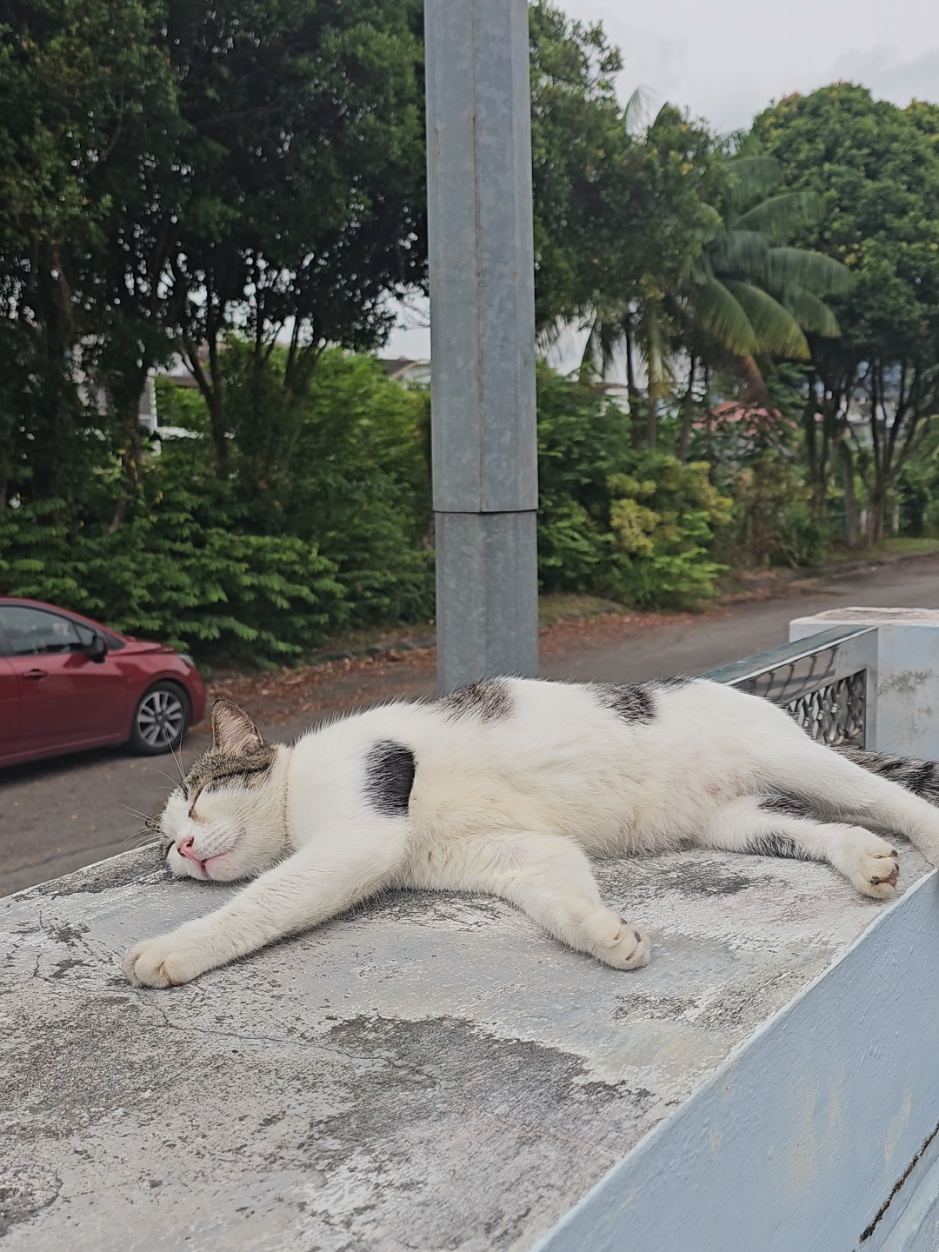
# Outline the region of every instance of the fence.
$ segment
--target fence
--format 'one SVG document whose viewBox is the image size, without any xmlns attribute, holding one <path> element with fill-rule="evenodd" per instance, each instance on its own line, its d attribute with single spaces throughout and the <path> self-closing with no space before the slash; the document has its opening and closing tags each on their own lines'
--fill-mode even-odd
<svg viewBox="0 0 939 1252">
<path fill-rule="evenodd" d="M 853 629 L 838 627 L 745 659 L 706 673 L 702 677 L 734 686 L 747 693 L 764 697 L 785 708 L 812 738 L 829 746 L 845 745 L 862 748 L 875 743 L 876 698 L 877 627 L 864 626 Z"/>
</svg>

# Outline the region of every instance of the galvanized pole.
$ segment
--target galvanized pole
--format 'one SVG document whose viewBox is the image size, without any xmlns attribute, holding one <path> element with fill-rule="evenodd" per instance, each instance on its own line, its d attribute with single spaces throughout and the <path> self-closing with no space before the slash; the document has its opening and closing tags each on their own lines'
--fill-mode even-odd
<svg viewBox="0 0 939 1252">
<path fill-rule="evenodd" d="M 436 524 L 438 677 L 442 692 L 489 675 L 538 673 L 536 532 L 537 478 L 528 13 L 526 0 L 425 0 L 429 247 L 431 310 L 433 475 Z"/>
</svg>

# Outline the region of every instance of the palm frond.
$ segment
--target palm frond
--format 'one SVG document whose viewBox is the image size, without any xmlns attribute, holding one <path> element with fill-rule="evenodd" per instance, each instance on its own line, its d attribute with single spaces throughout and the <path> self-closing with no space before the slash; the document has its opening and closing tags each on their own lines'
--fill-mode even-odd
<svg viewBox="0 0 939 1252">
<path fill-rule="evenodd" d="M 836 337 L 841 333 L 836 317 L 830 308 L 813 293 L 801 288 L 795 288 L 783 293 L 782 302 L 799 324 L 803 331 L 817 334 L 824 337 Z"/>
<path fill-rule="evenodd" d="M 853 273 L 839 261 L 818 252 L 788 247 L 777 247 L 770 250 L 765 282 L 771 291 L 781 291 L 790 287 L 799 287 L 820 296 L 846 293 L 852 289 L 856 281 Z"/>
<path fill-rule="evenodd" d="M 733 353 L 743 355 L 758 352 L 759 344 L 756 332 L 744 309 L 726 285 L 712 275 L 691 290 L 689 297 L 696 323 Z"/>
<path fill-rule="evenodd" d="M 766 236 L 754 231 L 743 231 L 731 230 L 719 236 L 708 246 L 707 253 L 715 273 L 722 276 L 733 275 L 751 277 L 763 274 L 766 270 L 770 251 L 770 241 Z"/>
<path fill-rule="evenodd" d="M 729 279 L 725 285 L 743 309 L 754 330 L 761 351 L 796 359 L 808 359 L 811 354 L 804 334 L 795 318 L 786 308 L 766 292 L 751 284 Z"/>
<path fill-rule="evenodd" d="M 765 197 L 777 188 L 782 178 L 782 166 L 776 158 L 760 155 L 737 156 L 728 161 L 727 166 L 731 178 L 729 199 L 732 205 L 740 207 L 750 202 L 757 197 Z"/>
<path fill-rule="evenodd" d="M 631 94 L 626 104 L 623 115 L 626 129 L 628 133 L 634 136 L 639 136 L 650 124 L 652 113 L 652 99 L 655 94 L 650 88 L 640 85 Z"/>
<path fill-rule="evenodd" d="M 762 231 L 776 241 L 785 240 L 796 230 L 803 226 L 815 224 L 822 214 L 822 199 L 813 191 L 797 191 L 785 193 L 765 199 L 743 213 L 734 223 L 734 229 Z"/>
</svg>

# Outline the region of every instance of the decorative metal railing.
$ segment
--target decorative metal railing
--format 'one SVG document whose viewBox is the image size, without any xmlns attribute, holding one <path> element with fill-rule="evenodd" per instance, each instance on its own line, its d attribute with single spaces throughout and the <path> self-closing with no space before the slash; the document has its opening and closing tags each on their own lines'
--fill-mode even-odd
<svg viewBox="0 0 939 1252">
<path fill-rule="evenodd" d="M 876 711 L 877 628 L 866 626 L 852 629 L 838 627 L 751 657 L 702 675 L 714 681 L 725 682 L 749 693 L 764 697 L 785 708 L 813 739 L 831 746 L 847 745 L 861 747 L 874 742 L 874 722 Z"/>
</svg>

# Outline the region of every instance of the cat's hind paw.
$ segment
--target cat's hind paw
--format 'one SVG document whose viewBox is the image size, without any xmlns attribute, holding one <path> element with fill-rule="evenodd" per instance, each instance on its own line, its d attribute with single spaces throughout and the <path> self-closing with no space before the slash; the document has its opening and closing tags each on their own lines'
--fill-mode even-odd
<svg viewBox="0 0 939 1252">
<path fill-rule="evenodd" d="M 205 971 L 206 965 L 193 945 L 176 934 L 172 933 L 139 943 L 127 954 L 122 963 L 123 971 L 133 986 L 140 987 L 164 988 L 185 984 Z"/>
<path fill-rule="evenodd" d="M 856 847 L 856 859 L 850 873 L 853 884 L 863 894 L 880 899 L 892 898 L 895 894 L 899 873 L 898 852 L 884 841 L 875 835 L 868 835 L 861 846 Z"/>
<path fill-rule="evenodd" d="M 598 959 L 614 968 L 625 970 L 641 968 L 649 962 L 650 942 L 648 935 L 642 933 L 630 923 L 608 910 L 604 910 L 588 919 L 587 925 L 592 941 L 590 950 Z"/>
</svg>

